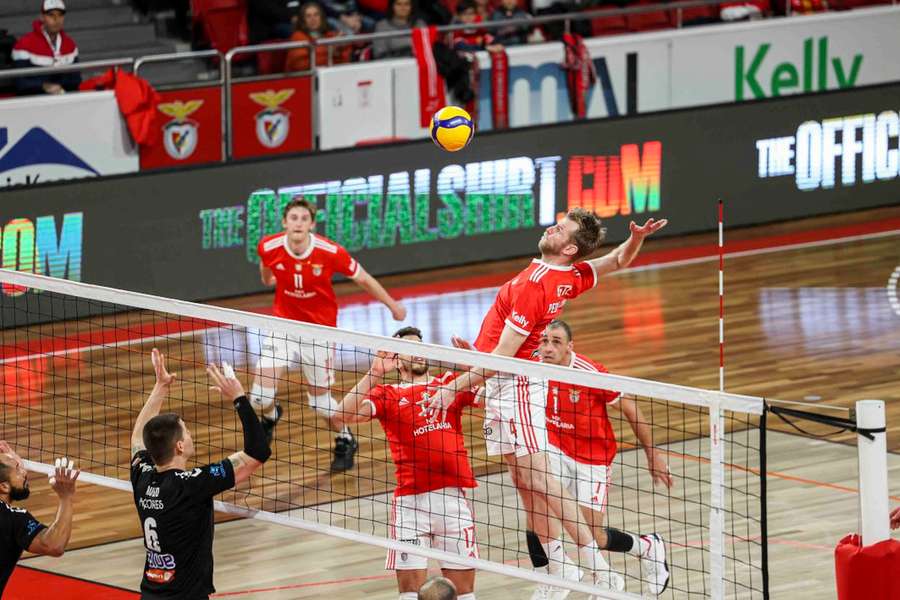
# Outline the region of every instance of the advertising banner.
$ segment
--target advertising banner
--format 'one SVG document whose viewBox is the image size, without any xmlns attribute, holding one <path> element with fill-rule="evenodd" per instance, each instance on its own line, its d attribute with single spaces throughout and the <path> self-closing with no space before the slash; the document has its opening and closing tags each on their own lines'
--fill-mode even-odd
<svg viewBox="0 0 900 600">
<path fill-rule="evenodd" d="M 614 117 L 655 111 L 848 88 L 900 80 L 900 62 L 892 58 L 900 53 L 900 7 L 889 6 L 825 14 L 636 34 L 584 40 L 597 73 L 596 83 L 586 97 L 588 118 Z M 559 123 L 573 120 L 563 69 L 563 46 L 557 42 L 508 48 L 509 68 L 509 115 L 511 127 Z M 429 132 L 418 121 L 418 73 L 413 59 L 382 62 L 365 75 L 375 89 L 391 88 L 393 108 L 373 120 L 382 128 L 393 127 L 381 137 L 426 138 Z M 321 149 L 348 147 L 372 135 L 356 131 L 357 120 L 323 118 L 319 127 Z M 481 68 L 478 131 L 491 131 L 490 61 L 486 52 L 478 53 Z M 324 107 L 337 96 L 347 96 L 347 92 L 336 93 L 332 86 L 343 81 L 343 73 L 352 74 L 351 67 L 339 66 L 320 69 L 319 106 Z"/>
<path fill-rule="evenodd" d="M 446 153 L 427 141 L 312 155 L 70 183 L 60 195 L 54 186 L 13 190 L 0 195 L 0 220 L 3 266 L 184 299 L 206 299 L 261 291 L 255 247 L 262 236 L 281 230 L 281 207 L 298 194 L 319 207 L 317 232 L 345 246 L 371 272 L 378 275 L 534 254 L 542 230 L 572 206 L 586 206 L 604 217 L 610 245 L 624 240 L 631 220 L 669 218 L 666 236 L 716 229 L 717 199 L 725 199 L 731 227 L 894 204 L 900 201 L 899 84 L 647 115 L 627 119 L 601 120 L 483 134 L 461 153 Z"/>
<path fill-rule="evenodd" d="M 307 76 L 232 84 L 232 157 L 243 158 L 307 151 L 313 149 L 312 126 L 312 78 Z"/>
<path fill-rule="evenodd" d="M 0 188 L 19 185 L 32 185 L 55 180 L 94 177 L 134 172 L 138 170 L 138 151 L 133 145 L 112 91 L 106 91 L 50 96 L 35 96 L 2 100 L 0 104 Z"/>
<path fill-rule="evenodd" d="M 317 97 L 319 144 L 319 149 L 346 148 L 361 142 L 396 137 L 394 123 L 395 107 L 398 101 L 391 75 L 396 64 L 408 61 L 384 60 L 335 68 L 317 69 L 318 87 Z M 409 95 L 412 87 L 402 92 Z M 413 137 L 425 137 L 426 133 Z M 412 84 L 416 90 L 418 83 Z M 416 92 L 415 103 L 419 99 Z"/>
<path fill-rule="evenodd" d="M 159 92 L 160 101 L 156 108 L 168 118 L 158 133 L 159 137 L 156 144 L 141 150 L 141 169 L 147 169 L 218 162 L 222 160 L 223 143 L 221 87 L 211 86 Z"/>
</svg>

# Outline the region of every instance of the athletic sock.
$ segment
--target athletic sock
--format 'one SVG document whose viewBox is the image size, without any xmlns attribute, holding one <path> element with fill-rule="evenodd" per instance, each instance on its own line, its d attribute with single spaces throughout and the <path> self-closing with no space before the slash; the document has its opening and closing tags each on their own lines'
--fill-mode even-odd
<svg viewBox="0 0 900 600">
<path fill-rule="evenodd" d="M 565 559 L 565 554 L 562 541 L 558 539 L 542 544 L 542 548 L 548 559 L 548 570 L 551 575 L 561 576 L 563 572 L 563 568 Z"/>
<path fill-rule="evenodd" d="M 579 546 L 578 551 L 579 559 L 583 567 L 584 567 L 591 571 L 595 571 L 602 570 L 606 562 L 600 554 L 600 550 L 595 540 L 589 546 Z"/>
<path fill-rule="evenodd" d="M 249 395 L 252 405 L 261 411 L 264 417 L 273 420 L 277 420 L 277 411 L 275 405 L 276 388 L 265 388 L 257 383 L 253 383 Z"/>
<path fill-rule="evenodd" d="M 349 441 L 353 441 L 353 435 L 348 426 L 345 425 L 340 432 L 335 436 L 339 439 L 343 439 Z"/>
</svg>

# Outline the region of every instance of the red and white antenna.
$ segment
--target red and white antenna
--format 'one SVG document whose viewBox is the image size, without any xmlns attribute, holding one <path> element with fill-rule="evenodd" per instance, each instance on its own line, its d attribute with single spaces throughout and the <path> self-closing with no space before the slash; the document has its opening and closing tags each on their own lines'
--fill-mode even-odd
<svg viewBox="0 0 900 600">
<path fill-rule="evenodd" d="M 720 392 L 724 392 L 724 249 L 723 226 L 723 202 L 720 198 L 718 205 L 718 240 L 719 262 L 719 346 L 720 354 L 719 377 L 719 388 Z"/>
</svg>

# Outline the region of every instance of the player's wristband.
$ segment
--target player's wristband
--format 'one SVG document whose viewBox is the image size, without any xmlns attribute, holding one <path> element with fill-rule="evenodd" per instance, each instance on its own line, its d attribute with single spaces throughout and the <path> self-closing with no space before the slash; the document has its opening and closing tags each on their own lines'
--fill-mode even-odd
<svg viewBox="0 0 900 600">
<path fill-rule="evenodd" d="M 243 451 L 252 458 L 261 462 L 265 462 L 271 455 L 271 450 L 267 442 L 266 436 L 261 424 L 246 395 L 238 397 L 234 401 L 234 406 L 241 421 L 243 430 L 244 440 L 244 447 Z"/>
</svg>

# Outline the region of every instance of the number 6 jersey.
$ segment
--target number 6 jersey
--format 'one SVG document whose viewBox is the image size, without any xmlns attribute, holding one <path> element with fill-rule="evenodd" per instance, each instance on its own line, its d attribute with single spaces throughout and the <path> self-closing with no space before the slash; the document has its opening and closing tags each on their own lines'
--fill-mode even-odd
<svg viewBox="0 0 900 600">
<path fill-rule="evenodd" d="M 227 459 L 220 462 L 184 471 L 175 468 L 158 473 L 148 451 L 142 450 L 134 455 L 131 466 L 131 478 L 134 498 L 142 529 L 146 551 L 146 559 L 141 586 L 142 600 L 177 598 L 188 600 L 205 599 L 214 592 L 212 547 L 214 534 L 213 497 L 235 485 L 233 464 Z"/>
</svg>

